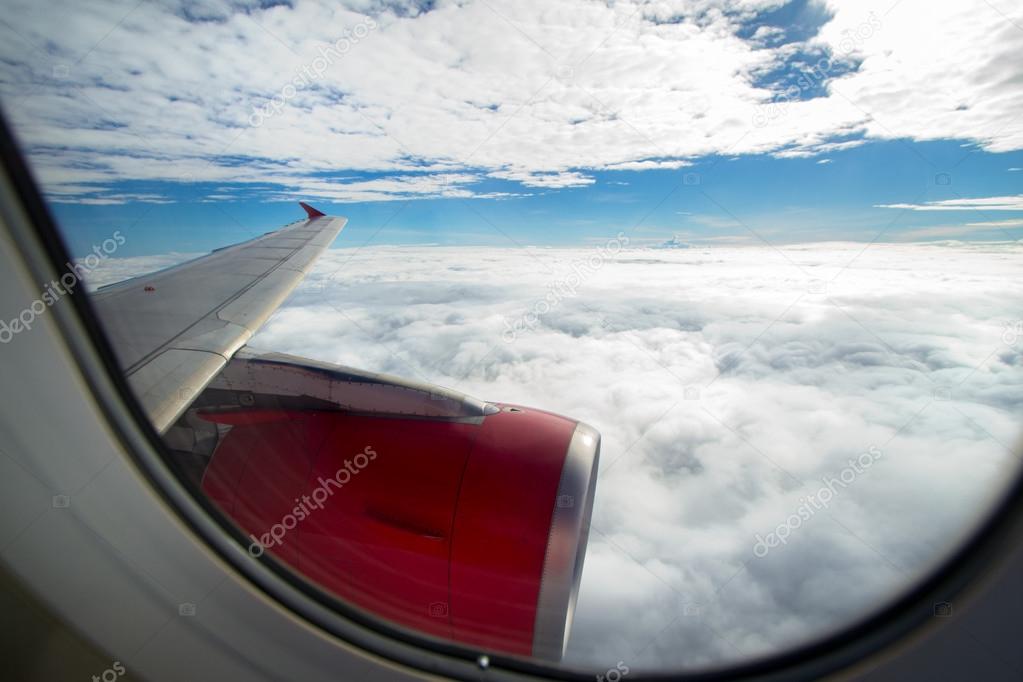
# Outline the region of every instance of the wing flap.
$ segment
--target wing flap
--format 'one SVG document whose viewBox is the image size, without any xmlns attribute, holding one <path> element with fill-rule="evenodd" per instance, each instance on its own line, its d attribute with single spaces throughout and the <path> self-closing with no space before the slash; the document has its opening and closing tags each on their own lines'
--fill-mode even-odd
<svg viewBox="0 0 1023 682">
<path fill-rule="evenodd" d="M 227 359 L 220 354 L 193 350 L 170 349 L 162 352 L 134 373 L 130 379 L 133 390 L 145 409 L 155 428 L 161 433 L 172 425 L 191 401 L 208 383 L 214 379 L 227 363 Z"/>
</svg>

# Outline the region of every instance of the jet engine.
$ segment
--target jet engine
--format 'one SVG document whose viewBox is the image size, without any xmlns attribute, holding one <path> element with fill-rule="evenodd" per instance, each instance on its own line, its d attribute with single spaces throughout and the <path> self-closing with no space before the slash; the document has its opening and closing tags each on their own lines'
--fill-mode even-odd
<svg viewBox="0 0 1023 682">
<path fill-rule="evenodd" d="M 167 443 L 183 456 L 202 492 L 249 536 L 251 555 L 272 554 L 302 575 L 350 603 L 394 623 L 483 650 L 560 660 L 567 642 L 582 571 L 595 488 L 600 436 L 589 425 L 541 410 L 477 400 L 443 388 L 277 354 L 261 355 L 242 349 L 166 435 Z"/>
</svg>

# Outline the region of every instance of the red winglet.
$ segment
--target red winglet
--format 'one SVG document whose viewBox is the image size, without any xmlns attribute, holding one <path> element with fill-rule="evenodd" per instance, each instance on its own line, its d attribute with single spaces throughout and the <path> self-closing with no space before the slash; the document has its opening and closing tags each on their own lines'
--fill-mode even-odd
<svg viewBox="0 0 1023 682">
<path fill-rule="evenodd" d="M 326 214 L 316 209 L 304 202 L 299 202 L 301 207 L 305 210 L 307 214 L 309 219 L 325 216 Z"/>
</svg>

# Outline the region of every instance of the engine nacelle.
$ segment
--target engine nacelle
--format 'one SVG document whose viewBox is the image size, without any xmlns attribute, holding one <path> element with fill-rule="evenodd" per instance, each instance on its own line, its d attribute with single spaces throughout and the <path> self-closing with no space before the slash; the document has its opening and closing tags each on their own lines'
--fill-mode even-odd
<svg viewBox="0 0 1023 682">
<path fill-rule="evenodd" d="M 370 613 L 408 627 L 480 649 L 560 660 L 567 641 L 583 566 L 597 474 L 600 435 L 588 425 L 540 410 L 476 401 L 449 391 L 329 366 L 299 363 L 287 357 L 241 355 L 195 406 L 193 416 L 217 425 L 219 435 L 201 480 L 202 490 L 250 536 L 252 555 L 268 551 L 314 582 Z M 357 406 L 341 397 L 359 395 Z"/>
</svg>

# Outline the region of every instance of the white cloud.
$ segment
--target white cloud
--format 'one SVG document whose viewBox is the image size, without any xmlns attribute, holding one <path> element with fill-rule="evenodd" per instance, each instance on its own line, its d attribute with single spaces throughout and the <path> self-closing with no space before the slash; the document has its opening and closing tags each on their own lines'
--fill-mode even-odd
<svg viewBox="0 0 1023 682">
<path fill-rule="evenodd" d="M 1023 47 L 1023 33 L 1018 29 L 1023 7 L 1005 0 L 952 3 L 901 2 L 896 5 L 882 0 L 827 0 L 826 4 L 835 17 L 823 27 L 817 41 L 837 54 L 847 54 L 863 60 L 858 70 L 836 79 L 830 86 L 831 100 L 844 100 L 862 114 L 857 126 L 874 139 L 969 139 L 992 151 L 1009 151 L 1023 146 L 1023 125 L 1008 113 L 1023 102 L 1023 93 L 1007 60 Z"/>
<path fill-rule="evenodd" d="M 661 160 L 642 160 L 612 164 L 607 166 L 607 170 L 640 170 L 663 169 L 676 169 L 691 165 L 691 163 L 686 161 L 680 160 L 667 161 Z"/>
<path fill-rule="evenodd" d="M 1023 195 L 1016 195 L 1012 196 L 1005 196 L 970 198 L 962 198 L 933 201 L 921 204 L 897 203 L 876 206 L 882 208 L 907 209 L 917 211 L 1023 211 Z"/>
<path fill-rule="evenodd" d="M 537 173 L 520 170 L 507 170 L 489 173 L 491 177 L 517 181 L 528 187 L 556 188 L 575 187 L 591 185 L 595 182 L 594 178 L 575 172 Z"/>
<path fill-rule="evenodd" d="M 162 204 L 173 203 L 173 200 L 163 195 L 148 193 L 106 193 L 98 192 L 93 189 L 88 189 L 79 193 L 66 194 L 58 194 L 51 196 L 50 201 L 54 203 L 73 203 L 91 205 L 117 205 L 132 202 Z"/>
<path fill-rule="evenodd" d="M 569 0 L 515 2 L 445 1 L 422 13 L 411 3 L 351 1 L 328 5 L 305 0 L 269 8 L 222 3 L 197 17 L 195 3 L 142 3 L 126 14 L 120 2 L 36 4 L 23 0 L 10 4 L 0 48 L 0 95 L 49 192 L 124 179 L 238 182 L 264 189 L 267 182 L 310 197 L 347 201 L 415 196 L 464 196 L 475 191 L 459 177 L 502 174 L 531 187 L 579 186 L 596 169 L 674 167 L 701 155 L 767 153 L 783 156 L 814 155 L 876 139 L 966 139 L 992 152 L 1023 149 L 1023 92 L 1012 68 L 1023 47 L 1023 7 L 1007 0 L 948 3 L 899 2 L 889 13 L 890 0 L 826 0 L 833 17 L 807 44 L 778 44 L 777 30 L 739 37 L 756 11 L 778 6 L 780 1 L 696 0 L 599 3 Z M 860 62 L 857 68 L 826 83 L 822 97 L 782 102 L 758 77 L 813 49 Z M 313 63 L 322 49 L 362 25 L 364 36 L 257 128 L 248 119 Z M 337 170 L 437 173 L 433 185 L 412 175 L 407 184 L 368 190 L 322 179 Z M 767 126 L 752 124 L 762 106 L 776 107 Z"/>
<path fill-rule="evenodd" d="M 593 529 L 568 662 L 602 670 L 622 659 L 633 668 L 692 667 L 750 656 L 789 646 L 849 622 L 900 589 L 947 552 L 993 500 L 1019 462 L 1007 449 L 1017 442 L 1023 383 L 1021 243 L 936 245 L 832 244 L 783 247 L 694 247 L 676 250 L 627 249 L 589 274 L 581 286 L 510 344 L 503 339 L 509 322 L 519 319 L 591 250 L 379 247 L 330 250 L 251 345 L 438 383 L 487 399 L 522 403 L 571 415 L 599 427 L 604 437 Z M 884 456 L 763 558 L 753 556 L 755 535 L 771 533 L 853 458 L 875 445 Z M 120 274 L 148 262 L 114 263 Z"/>
<path fill-rule="evenodd" d="M 487 399 L 534 405 L 585 420 L 602 431 L 601 471 L 584 579 L 567 662 L 602 670 L 622 659 L 632 668 L 697 667 L 774 651 L 816 637 L 867 612 L 933 565 L 969 530 L 1018 468 L 1019 413 L 1023 403 L 1022 243 L 948 244 L 831 244 L 766 247 L 701 247 L 673 250 L 627 249 L 596 268 L 529 331 L 506 343 L 506 328 L 573 271 L 572 264 L 596 253 L 587 249 L 523 249 L 378 247 L 329 250 L 251 345 L 428 381 Z M 786 542 L 759 558 L 752 552 L 757 538 L 777 530 L 855 457 L 875 446 L 883 456 L 839 490 L 827 508 L 800 522 Z M 159 257 L 109 258 L 90 274 L 91 286 L 184 260 L 184 253 Z"/>
<path fill-rule="evenodd" d="M 341 181 L 306 179 L 297 180 L 285 177 L 275 178 L 279 182 L 291 185 L 300 196 L 313 197 L 340 202 L 373 201 L 431 197 L 458 197 L 467 198 L 475 195 L 466 187 L 481 180 L 477 175 L 468 173 L 434 173 L 383 177 L 370 180 L 345 180 Z M 282 193 L 272 198 L 285 201 L 293 201 L 295 193 Z M 267 180 L 275 181 L 271 175 Z"/>
<path fill-rule="evenodd" d="M 899 233 L 897 240 L 907 242 L 929 240 L 940 238 L 950 239 L 955 238 L 966 238 L 983 232 L 988 238 L 1015 241 L 1016 237 L 1006 230 L 1023 226 L 1023 220 L 1013 220 L 973 222 L 964 224 L 955 224 L 937 225 L 907 229 Z"/>
<path fill-rule="evenodd" d="M 1009 219 L 1005 220 L 983 222 L 967 223 L 968 227 L 989 228 L 1018 227 L 1023 226 L 1023 219 Z"/>
</svg>

